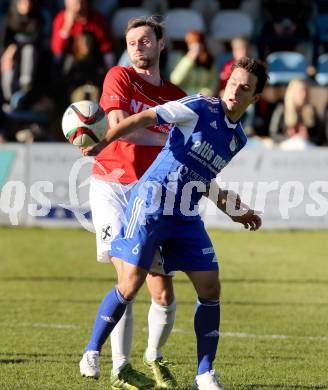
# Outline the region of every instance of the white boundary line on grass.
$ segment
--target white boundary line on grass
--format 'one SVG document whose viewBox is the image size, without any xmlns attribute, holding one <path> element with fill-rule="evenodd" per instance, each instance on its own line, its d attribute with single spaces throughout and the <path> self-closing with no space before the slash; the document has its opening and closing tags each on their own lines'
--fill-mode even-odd
<svg viewBox="0 0 328 390">
<path fill-rule="evenodd" d="M 302 336 L 280 335 L 273 334 L 267 335 L 262 335 L 243 332 L 220 332 L 220 336 L 226 337 L 245 338 L 269 339 L 279 339 L 283 340 L 288 339 L 308 340 L 317 341 L 328 341 L 328 336 Z M 193 331 L 188 331 L 182 328 L 175 328 L 174 327 L 173 332 L 180 333 L 193 333 Z M 147 328 L 143 328 L 144 332 L 149 330 Z"/>
<path fill-rule="evenodd" d="M 281 335 L 277 335 L 273 334 L 269 335 L 260 335 L 248 333 L 240 332 L 220 332 L 220 335 L 229 337 L 248 338 L 270 339 L 294 339 L 303 340 L 324 341 L 328 341 L 328 337 L 326 336 L 299 336 Z"/>
<path fill-rule="evenodd" d="M 77 329 L 81 328 L 81 326 L 72 324 L 56 324 L 48 323 L 50 324 L 44 323 L 18 323 L 12 324 L 4 323 L 0 323 L 0 327 L 4 328 L 5 327 L 11 328 L 20 327 L 40 328 L 59 329 Z"/>
<path fill-rule="evenodd" d="M 303 336 L 281 335 L 274 334 L 264 335 L 255 334 L 244 332 L 220 332 L 220 336 L 226 337 L 245 338 L 266 339 L 275 340 L 273 339 L 282 340 L 291 339 L 315 341 L 328 341 L 328 336 Z M 16 324 L 0 323 L 0 328 L 9 327 L 7 328 L 18 327 L 45 328 L 54 329 L 82 329 L 82 326 L 74 324 L 70 324 L 34 323 L 20 323 Z M 190 331 L 183 328 L 174 328 L 172 332 L 179 333 L 190 334 L 194 332 L 191 329 Z M 148 328 L 142 328 L 142 332 L 148 332 Z"/>
</svg>

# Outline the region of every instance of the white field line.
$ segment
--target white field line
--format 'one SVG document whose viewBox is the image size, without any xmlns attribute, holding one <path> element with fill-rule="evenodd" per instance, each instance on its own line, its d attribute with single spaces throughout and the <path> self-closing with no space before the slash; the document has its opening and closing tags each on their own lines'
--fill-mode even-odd
<svg viewBox="0 0 328 390">
<path fill-rule="evenodd" d="M 228 337 L 247 338 L 269 339 L 292 339 L 303 340 L 324 341 L 328 341 L 328 337 L 326 336 L 301 336 L 279 335 L 272 334 L 268 335 L 260 335 L 248 333 L 240 332 L 220 332 L 220 335 Z"/>
<path fill-rule="evenodd" d="M 220 332 L 220 336 L 226 337 L 245 338 L 266 339 L 275 340 L 273 339 L 282 340 L 290 339 L 299 340 L 324 341 L 328 341 L 328 336 L 300 336 L 269 334 L 265 335 L 255 334 L 243 332 Z M 37 328 L 60 329 L 81 329 L 82 326 L 74 324 L 67 324 L 27 323 L 15 323 L 17 324 L 0 323 L 0 327 L 3 328 L 7 327 L 8 328 L 24 327 L 29 328 Z M 175 333 L 192 334 L 194 330 L 189 330 L 182 328 L 174 328 L 173 331 Z M 142 332 L 148 332 L 148 328 L 144 327 L 146 328 L 142 328 Z"/>
<path fill-rule="evenodd" d="M 81 326 L 72 324 L 54 324 L 48 323 L 50 324 L 44 323 L 18 323 L 12 324 L 4 323 L 0 323 L 0 327 L 3 328 L 14 328 L 18 327 L 29 328 L 38 328 L 59 329 L 76 329 L 81 328 Z"/>
<path fill-rule="evenodd" d="M 227 337 L 244 338 L 267 339 L 279 339 L 283 340 L 288 339 L 306 340 L 321 341 L 328 341 L 328 336 L 302 336 L 280 335 L 272 334 L 266 335 L 262 335 L 243 332 L 220 332 L 220 336 Z M 175 328 L 174 327 L 173 332 L 180 333 L 193 333 L 192 329 L 189 331 L 185 329 L 181 328 Z M 148 331 L 148 329 L 143 327 L 143 331 Z"/>
</svg>

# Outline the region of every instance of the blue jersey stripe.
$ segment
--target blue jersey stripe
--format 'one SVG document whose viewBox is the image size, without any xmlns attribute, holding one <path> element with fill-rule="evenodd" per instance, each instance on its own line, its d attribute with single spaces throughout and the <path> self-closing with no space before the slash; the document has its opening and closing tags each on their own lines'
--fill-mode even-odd
<svg viewBox="0 0 328 390">
<path fill-rule="evenodd" d="M 143 204 L 143 200 L 141 198 L 137 197 L 134 202 L 132 212 L 132 216 L 127 227 L 125 235 L 125 238 L 131 238 L 133 235 L 140 213 L 142 204 Z"/>
</svg>

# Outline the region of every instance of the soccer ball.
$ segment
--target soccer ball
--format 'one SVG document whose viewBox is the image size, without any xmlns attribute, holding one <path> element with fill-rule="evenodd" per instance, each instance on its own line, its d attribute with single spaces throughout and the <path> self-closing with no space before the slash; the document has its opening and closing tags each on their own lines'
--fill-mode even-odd
<svg viewBox="0 0 328 390">
<path fill-rule="evenodd" d="M 108 121 L 107 116 L 103 109 L 95 102 L 87 100 L 75 102 L 69 105 L 64 114 L 62 120 L 62 128 L 65 138 L 71 143 L 79 147 L 87 147 L 95 144 L 104 138 L 108 128 Z"/>
</svg>

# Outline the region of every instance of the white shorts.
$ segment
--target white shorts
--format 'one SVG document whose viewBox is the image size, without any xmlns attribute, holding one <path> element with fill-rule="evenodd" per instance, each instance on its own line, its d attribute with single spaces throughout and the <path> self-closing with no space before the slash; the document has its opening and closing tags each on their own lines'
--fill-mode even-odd
<svg viewBox="0 0 328 390">
<path fill-rule="evenodd" d="M 90 183 L 89 199 L 92 215 L 93 224 L 96 232 L 97 254 L 97 261 L 105 263 L 110 262 L 110 257 L 108 253 L 111 248 L 111 242 L 115 236 L 119 233 L 125 218 L 125 212 L 130 196 L 133 185 L 109 182 L 92 177 Z M 154 256 L 153 262 L 150 271 L 159 274 L 173 276 L 175 272 L 165 273 L 163 266 L 163 260 L 158 249 Z"/>
</svg>

